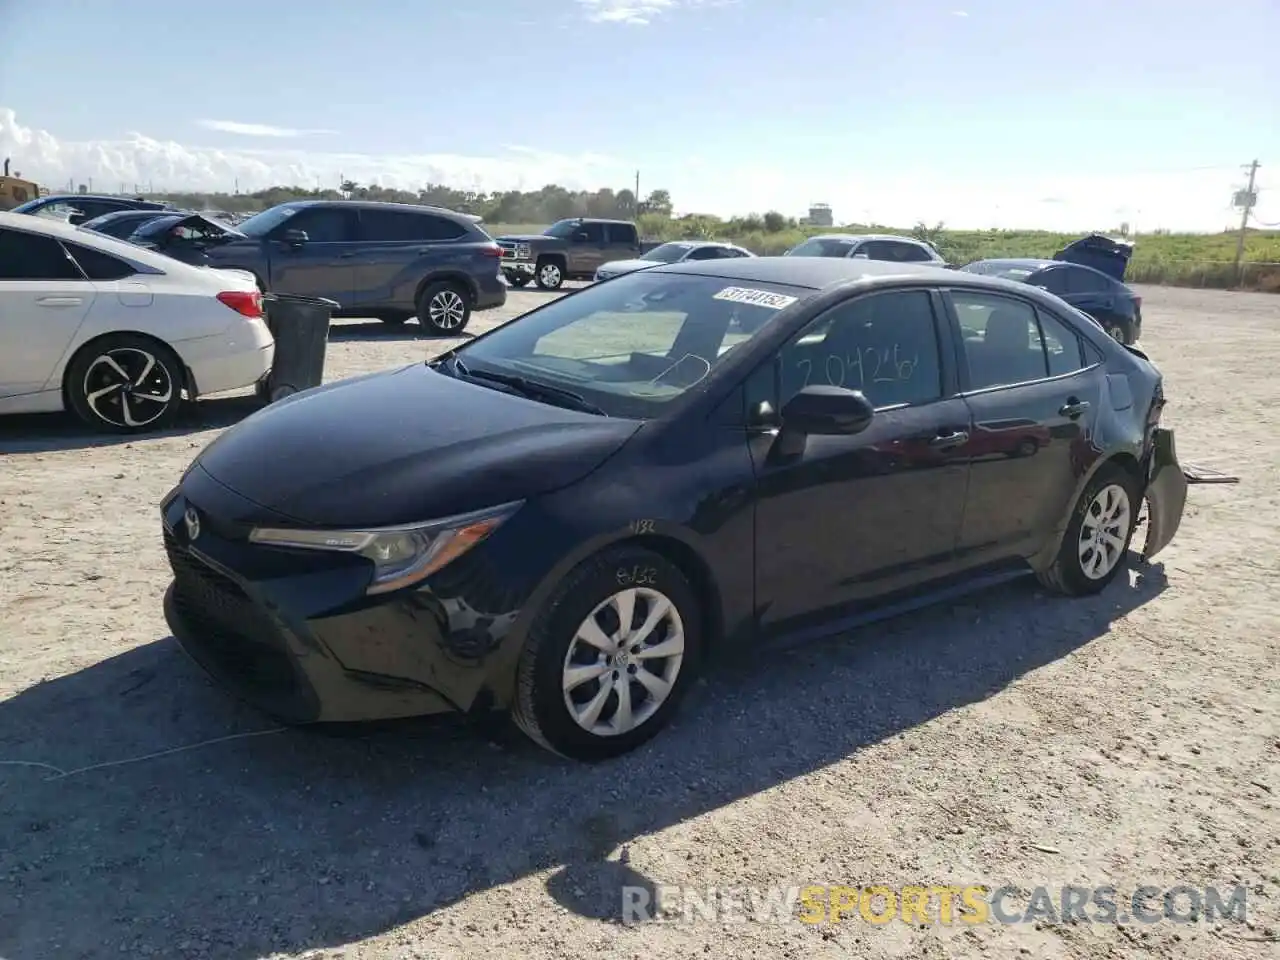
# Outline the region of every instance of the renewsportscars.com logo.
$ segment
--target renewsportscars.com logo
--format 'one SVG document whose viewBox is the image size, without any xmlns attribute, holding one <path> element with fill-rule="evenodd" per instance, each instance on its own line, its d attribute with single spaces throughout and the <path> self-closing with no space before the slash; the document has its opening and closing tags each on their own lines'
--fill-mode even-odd
<svg viewBox="0 0 1280 960">
<path fill-rule="evenodd" d="M 1164 922 L 1187 924 L 1225 920 L 1246 923 L 1247 887 L 1140 886 L 1126 893 L 1113 886 L 1038 886 L 1030 889 L 1009 885 L 993 889 L 987 885 L 869 886 L 811 884 L 746 887 L 627 886 L 622 888 L 622 920 L 623 924 L 711 922 L 803 923 L 812 925 L 850 920 L 882 925 L 895 921 L 912 924 L 1062 923 L 1149 924 Z"/>
</svg>

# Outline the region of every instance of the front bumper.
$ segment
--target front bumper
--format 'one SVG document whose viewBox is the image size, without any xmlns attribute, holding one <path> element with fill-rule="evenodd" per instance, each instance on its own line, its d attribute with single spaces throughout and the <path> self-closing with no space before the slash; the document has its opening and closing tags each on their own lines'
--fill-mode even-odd
<svg viewBox="0 0 1280 960">
<path fill-rule="evenodd" d="M 1170 543 L 1178 529 L 1185 509 L 1188 487 L 1187 477 L 1178 461 L 1172 430 L 1157 428 L 1154 434 L 1146 494 L 1148 513 L 1147 539 L 1142 554 L 1143 560 L 1149 560 Z"/>
<path fill-rule="evenodd" d="M 247 542 L 248 527 L 223 519 L 239 498 L 196 467 L 161 506 L 164 544 L 174 578 L 164 597 L 165 620 L 183 649 L 223 687 L 264 712 L 286 723 L 365 721 L 469 710 L 493 701 L 482 695 L 494 675 L 516 614 L 504 617 L 478 614 L 475 606 L 486 591 L 473 575 L 463 590 L 417 590 L 371 598 L 365 596 L 370 567 L 357 557 L 265 548 Z M 192 509 L 199 525 L 194 539 L 185 520 Z M 189 486 L 198 492 L 199 502 L 189 496 Z"/>
</svg>

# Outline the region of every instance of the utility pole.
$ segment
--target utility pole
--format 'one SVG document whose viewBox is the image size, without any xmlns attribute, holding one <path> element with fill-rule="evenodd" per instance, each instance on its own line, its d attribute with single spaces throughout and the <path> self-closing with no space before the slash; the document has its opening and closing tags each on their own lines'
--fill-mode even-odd
<svg viewBox="0 0 1280 960">
<path fill-rule="evenodd" d="M 640 195 L 640 172 L 637 168 L 635 175 L 635 182 L 634 191 L 636 210 L 637 215 L 640 209 L 641 196 Z"/>
<path fill-rule="evenodd" d="M 1242 281 L 1242 265 L 1249 217 L 1257 201 L 1255 187 L 1257 171 L 1260 165 L 1256 159 L 1248 166 L 1249 174 L 1248 186 L 1245 190 L 1236 194 L 1235 201 L 1242 211 L 1241 220 L 1237 242 L 1234 265 L 1235 281 L 1238 286 Z"/>
</svg>

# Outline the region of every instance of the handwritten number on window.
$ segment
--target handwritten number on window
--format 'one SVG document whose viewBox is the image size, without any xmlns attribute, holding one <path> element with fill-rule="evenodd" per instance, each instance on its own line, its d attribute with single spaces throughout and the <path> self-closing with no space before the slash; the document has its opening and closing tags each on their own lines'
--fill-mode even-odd
<svg viewBox="0 0 1280 960">
<path fill-rule="evenodd" d="M 918 353 L 908 358 L 898 343 L 890 349 L 878 350 L 870 346 L 857 353 L 845 356 L 830 354 L 825 359 L 823 372 L 827 383 L 834 386 L 860 390 L 865 390 L 868 384 L 908 381 L 913 377 L 918 365 Z M 809 385 L 812 374 L 813 361 L 806 357 L 797 361 L 797 369 L 803 372 L 802 388 Z"/>
</svg>

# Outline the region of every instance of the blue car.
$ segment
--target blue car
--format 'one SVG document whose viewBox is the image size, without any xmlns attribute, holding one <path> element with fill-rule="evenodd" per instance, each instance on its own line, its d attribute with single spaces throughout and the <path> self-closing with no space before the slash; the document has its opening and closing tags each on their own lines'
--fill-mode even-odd
<svg viewBox="0 0 1280 960">
<path fill-rule="evenodd" d="M 1142 318 L 1141 311 L 1142 298 L 1122 281 L 1133 249 L 1132 244 L 1093 234 L 1067 245 L 1051 259 L 1018 258 L 979 260 L 960 268 L 964 272 L 994 276 L 1027 283 L 1045 289 L 1094 319 L 1114 339 L 1123 344 L 1135 344 L 1141 335 Z"/>
</svg>

